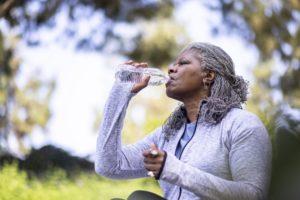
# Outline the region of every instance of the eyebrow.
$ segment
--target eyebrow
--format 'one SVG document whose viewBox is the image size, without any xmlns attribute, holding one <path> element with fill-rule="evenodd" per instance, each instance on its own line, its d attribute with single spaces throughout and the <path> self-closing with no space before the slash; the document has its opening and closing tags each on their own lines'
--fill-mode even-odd
<svg viewBox="0 0 300 200">
<path fill-rule="evenodd" d="M 188 61 L 191 60 L 185 57 L 182 57 L 178 60 L 186 60 Z"/>
<path fill-rule="evenodd" d="M 189 61 L 191 60 L 185 57 L 187 56 L 182 56 L 182 58 L 180 54 L 174 61 L 169 64 L 171 65 L 175 65 L 173 64 L 179 63 L 177 62 L 184 60 Z"/>
<path fill-rule="evenodd" d="M 188 59 L 184 56 L 181 57 L 179 57 L 175 60 L 177 61 L 186 60 L 190 60 Z"/>
</svg>

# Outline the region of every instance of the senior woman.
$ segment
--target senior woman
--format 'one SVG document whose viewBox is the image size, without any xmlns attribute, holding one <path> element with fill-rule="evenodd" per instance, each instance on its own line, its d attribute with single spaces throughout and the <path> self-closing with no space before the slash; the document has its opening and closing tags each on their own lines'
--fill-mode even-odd
<svg viewBox="0 0 300 200">
<path fill-rule="evenodd" d="M 117 179 L 126 179 L 144 177 L 150 174 L 158 180 L 165 198 L 171 200 L 194 200 L 198 199 L 239 200 L 248 200 L 266 199 L 270 179 L 271 165 L 271 145 L 266 129 L 259 119 L 253 114 L 243 110 L 241 104 L 246 101 L 247 85 L 243 78 L 235 74 L 233 61 L 227 53 L 217 46 L 205 43 L 192 43 L 180 52 L 173 64 L 168 69 L 170 80 L 166 85 L 166 92 L 167 96 L 183 103 L 170 116 L 162 126 L 137 143 L 123 146 L 121 142 L 121 132 L 127 107 L 131 98 L 148 84 L 149 77 L 144 78 L 142 82 L 134 84 L 121 84 L 115 83 L 106 104 L 97 144 L 95 167 L 97 173 L 106 177 Z M 131 61 L 127 63 L 140 67 L 147 67 L 146 63 L 136 63 Z"/>
</svg>

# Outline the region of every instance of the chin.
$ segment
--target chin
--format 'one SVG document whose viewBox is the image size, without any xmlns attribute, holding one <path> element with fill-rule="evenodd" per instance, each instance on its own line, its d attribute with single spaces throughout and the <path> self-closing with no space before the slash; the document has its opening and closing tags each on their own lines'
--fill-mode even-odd
<svg viewBox="0 0 300 200">
<path fill-rule="evenodd" d="M 180 101 L 181 100 L 180 95 L 179 96 L 176 92 L 172 91 L 171 91 L 167 89 L 166 91 L 166 95 L 170 98 Z"/>
</svg>

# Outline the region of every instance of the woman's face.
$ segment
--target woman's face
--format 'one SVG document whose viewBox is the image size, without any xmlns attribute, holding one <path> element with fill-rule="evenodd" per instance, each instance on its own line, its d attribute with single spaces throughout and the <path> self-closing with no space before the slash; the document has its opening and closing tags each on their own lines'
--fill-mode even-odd
<svg viewBox="0 0 300 200">
<path fill-rule="evenodd" d="M 193 50 L 187 50 L 180 54 L 172 65 L 169 66 L 168 73 L 170 77 L 170 81 L 166 85 L 166 93 L 168 97 L 181 101 L 183 101 L 187 98 L 201 97 L 205 91 L 206 94 L 208 92 L 204 90 L 203 83 L 203 79 L 205 76 L 205 71 L 200 67 L 200 63 L 198 59 L 197 59 Z"/>
</svg>

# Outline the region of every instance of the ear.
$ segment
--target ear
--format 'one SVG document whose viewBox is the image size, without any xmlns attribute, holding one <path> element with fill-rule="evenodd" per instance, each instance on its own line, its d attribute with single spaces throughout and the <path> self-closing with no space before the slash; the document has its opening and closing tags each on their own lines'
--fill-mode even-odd
<svg viewBox="0 0 300 200">
<path fill-rule="evenodd" d="M 216 75 L 214 71 L 208 70 L 207 69 L 204 79 L 204 81 L 210 84 L 213 83 L 214 79 L 215 79 L 215 75 Z"/>
</svg>

